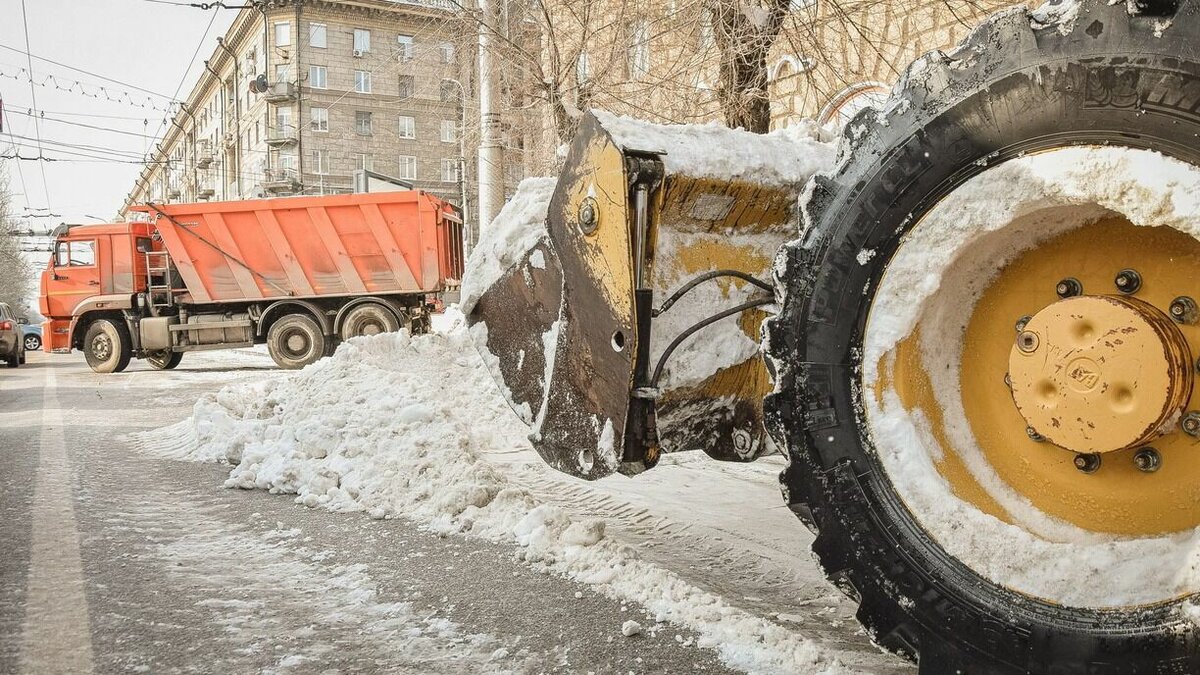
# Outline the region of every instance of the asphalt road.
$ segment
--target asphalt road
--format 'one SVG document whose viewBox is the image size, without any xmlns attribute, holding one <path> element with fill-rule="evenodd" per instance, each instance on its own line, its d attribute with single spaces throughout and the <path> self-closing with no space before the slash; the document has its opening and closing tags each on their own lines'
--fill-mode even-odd
<svg viewBox="0 0 1200 675">
<path fill-rule="evenodd" d="M 622 605 L 571 582 L 536 571 L 515 558 L 512 548 L 458 537 L 440 538 L 401 520 L 374 521 L 359 514 L 337 514 L 298 507 L 290 498 L 221 488 L 227 468 L 159 458 L 137 451 L 130 434 L 185 419 L 196 397 L 227 382 L 278 375 L 261 355 L 222 352 L 188 356 L 177 372 L 152 372 L 136 362 L 127 373 L 102 376 L 89 371 L 79 355 L 30 354 L 27 367 L 0 370 L 0 556 L 0 673 L 174 672 L 353 672 L 432 673 L 506 672 L 639 673 L 727 672 L 713 651 L 692 646 L 695 636 L 671 626 L 624 638 L 620 625 L 629 618 L 654 626 L 639 608 Z"/>
</svg>

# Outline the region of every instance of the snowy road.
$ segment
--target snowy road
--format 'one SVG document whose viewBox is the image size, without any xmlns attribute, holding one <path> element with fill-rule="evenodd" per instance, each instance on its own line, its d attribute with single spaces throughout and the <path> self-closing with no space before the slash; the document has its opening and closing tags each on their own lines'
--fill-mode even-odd
<svg viewBox="0 0 1200 675">
<path fill-rule="evenodd" d="M 262 355 L 226 354 L 188 359 L 176 373 L 132 372 L 115 376 L 94 376 L 78 357 L 31 355 L 28 367 L 0 373 L 0 534 L 7 548 L 0 560 L 0 673 L 123 672 L 383 672 L 669 672 L 684 669 L 727 673 L 710 650 L 678 646 L 693 636 L 675 628 L 625 639 L 619 629 L 631 617 L 651 624 L 635 610 L 516 562 L 509 547 L 424 533 L 402 520 L 381 521 L 305 509 L 266 493 L 222 490 L 223 470 L 216 466 L 157 459 L 135 452 L 125 434 L 185 418 L 197 394 L 225 381 L 279 376 Z"/>
<path fill-rule="evenodd" d="M 0 373 L 0 535 L 9 543 L 0 563 L 0 672 L 176 672 L 222 670 L 234 672 L 623 672 L 728 672 L 715 650 L 696 648 L 704 635 L 655 621 L 646 611 L 521 562 L 512 547 L 475 538 L 433 535 L 406 521 L 308 509 L 266 492 L 222 489 L 229 467 L 170 460 L 144 453 L 130 433 L 169 425 L 187 417 L 196 398 L 227 383 L 283 377 L 260 351 L 237 351 L 191 356 L 174 372 L 131 371 L 117 376 L 94 376 L 77 356 L 31 355 L 29 367 Z M 660 468 L 637 480 L 615 477 L 589 485 L 545 468 L 527 448 L 484 453 L 486 458 L 531 493 L 580 517 L 604 519 L 610 538 L 636 547 L 641 557 L 738 607 L 815 642 L 839 672 L 904 673 L 912 668 L 873 649 L 852 619 L 854 606 L 826 584 L 807 553 L 809 535 L 779 503 L 774 463 L 745 466 L 718 465 L 691 454 L 668 458 Z M 626 639 L 620 625 L 633 618 L 649 628 L 643 634 Z"/>
</svg>

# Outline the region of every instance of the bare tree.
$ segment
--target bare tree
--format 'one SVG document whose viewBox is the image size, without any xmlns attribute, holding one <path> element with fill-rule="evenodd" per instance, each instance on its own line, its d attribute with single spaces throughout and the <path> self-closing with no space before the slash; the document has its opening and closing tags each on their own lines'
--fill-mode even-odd
<svg viewBox="0 0 1200 675">
<path fill-rule="evenodd" d="M 771 119 L 770 102 L 768 91 L 768 58 L 781 30 L 791 4 L 791 0 L 713 0 L 708 6 L 720 55 L 720 82 L 718 92 L 726 122 L 730 127 L 741 128 L 757 133 L 766 133 L 770 128 Z"/>
<path fill-rule="evenodd" d="M 11 215 L 11 194 L 7 172 L 0 165 L 0 302 L 7 302 L 18 314 L 23 314 L 26 310 L 30 296 L 30 270 L 27 261 L 22 257 L 19 238 L 14 232 L 15 223 Z"/>
</svg>

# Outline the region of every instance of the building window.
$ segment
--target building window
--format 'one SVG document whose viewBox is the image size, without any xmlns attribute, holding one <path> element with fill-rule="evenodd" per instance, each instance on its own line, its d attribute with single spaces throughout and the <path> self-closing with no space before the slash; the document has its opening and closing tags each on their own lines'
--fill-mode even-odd
<svg viewBox="0 0 1200 675">
<path fill-rule="evenodd" d="M 416 139 L 415 124 L 415 117 L 402 115 L 399 118 L 399 137 L 403 139 Z"/>
<path fill-rule="evenodd" d="M 354 29 L 353 34 L 353 50 L 356 55 L 360 55 L 369 53 L 371 49 L 371 35 L 369 30 L 363 29 Z"/>
<path fill-rule="evenodd" d="M 399 84 L 398 96 L 402 99 L 412 98 L 414 94 L 414 77 L 411 75 L 400 75 L 398 80 Z"/>
<path fill-rule="evenodd" d="M 650 64 L 648 27 L 646 21 L 642 20 L 631 24 L 629 28 L 629 40 L 627 58 L 627 66 L 629 79 L 637 81 L 642 79 L 648 74 Z"/>
<path fill-rule="evenodd" d="M 445 143 L 452 143 L 457 141 L 457 123 L 453 120 L 444 120 L 441 122 L 440 133 L 440 140 Z"/>
<path fill-rule="evenodd" d="M 354 153 L 355 163 L 355 169 L 360 170 L 373 171 L 373 156 L 365 153 Z"/>
<path fill-rule="evenodd" d="M 364 111 L 355 111 L 355 127 L 357 135 L 372 135 L 372 113 Z"/>
<path fill-rule="evenodd" d="M 441 81 L 440 92 L 440 100 L 443 102 L 455 102 L 458 100 L 459 88 L 458 84 L 454 80 L 445 79 Z"/>
<path fill-rule="evenodd" d="M 316 89 L 323 89 L 327 88 L 327 68 L 324 66 L 318 66 L 314 65 L 310 66 L 309 81 L 309 86 Z"/>
<path fill-rule="evenodd" d="M 327 48 L 327 28 L 325 23 L 309 23 L 309 46 L 316 48 Z"/>
<path fill-rule="evenodd" d="M 408 35 L 398 35 L 397 40 L 398 43 L 397 54 L 398 59 L 404 61 L 410 60 L 413 56 L 413 37 Z"/>
<path fill-rule="evenodd" d="M 455 49 L 453 45 L 449 43 L 441 43 L 439 46 L 440 61 L 444 64 L 451 64 L 455 63 Z"/>
<path fill-rule="evenodd" d="M 312 131 L 319 132 L 326 132 L 329 130 L 328 121 L 328 109 L 315 107 L 310 109 L 310 127 Z"/>
<path fill-rule="evenodd" d="M 360 93 L 371 93 L 372 89 L 371 82 L 371 72 L 362 70 L 355 70 L 355 78 L 354 91 Z"/>
<path fill-rule="evenodd" d="M 290 81 L 290 64 L 277 64 L 275 67 L 275 82 L 286 82 Z"/>
<path fill-rule="evenodd" d="M 291 38 L 290 23 L 287 22 L 274 23 L 275 46 L 278 47 L 289 46 L 291 43 Z"/>
<path fill-rule="evenodd" d="M 415 156 L 401 155 L 399 158 L 399 178 L 409 180 L 415 180 L 417 177 L 417 159 Z"/>
<path fill-rule="evenodd" d="M 441 182 L 459 182 L 459 160 L 455 159 L 441 159 Z"/>
<path fill-rule="evenodd" d="M 590 66 L 588 56 L 586 52 L 581 52 L 577 58 L 576 67 L 576 82 L 580 84 L 587 82 L 590 78 Z"/>
<path fill-rule="evenodd" d="M 288 171 L 294 171 L 296 167 L 296 156 L 293 154 L 280 154 L 278 158 L 278 165 L 280 169 Z"/>
<path fill-rule="evenodd" d="M 280 107 L 276 109 L 276 126 L 277 130 L 282 131 L 289 129 L 291 126 L 291 109 L 287 107 Z"/>
<path fill-rule="evenodd" d="M 327 155 L 325 150 L 313 150 L 311 153 L 311 161 L 312 171 L 317 174 L 324 174 L 328 172 Z"/>
</svg>

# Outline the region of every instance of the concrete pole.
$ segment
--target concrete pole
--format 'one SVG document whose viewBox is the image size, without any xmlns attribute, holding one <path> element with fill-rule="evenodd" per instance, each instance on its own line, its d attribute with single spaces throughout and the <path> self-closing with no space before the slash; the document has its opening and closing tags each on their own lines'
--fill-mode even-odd
<svg viewBox="0 0 1200 675">
<path fill-rule="evenodd" d="M 499 107 L 499 82 L 496 64 L 498 56 L 495 51 L 496 37 L 494 32 L 499 26 L 497 3 L 505 0 L 479 0 L 480 19 L 479 36 L 479 93 L 481 133 L 477 171 L 479 184 L 476 210 L 478 226 L 476 237 L 484 232 L 503 206 L 505 197 L 504 188 L 503 153 Z"/>
</svg>

